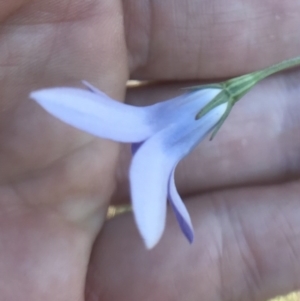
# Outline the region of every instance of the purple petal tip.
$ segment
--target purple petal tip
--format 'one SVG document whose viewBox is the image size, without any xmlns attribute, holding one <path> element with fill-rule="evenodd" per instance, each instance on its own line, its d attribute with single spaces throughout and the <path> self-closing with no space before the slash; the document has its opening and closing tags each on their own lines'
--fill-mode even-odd
<svg viewBox="0 0 300 301">
<path fill-rule="evenodd" d="M 171 201 L 170 203 L 174 211 L 176 218 L 181 229 L 181 230 L 191 245 L 193 243 L 194 239 L 194 232 L 192 228 L 189 225 L 178 211 Z"/>
</svg>

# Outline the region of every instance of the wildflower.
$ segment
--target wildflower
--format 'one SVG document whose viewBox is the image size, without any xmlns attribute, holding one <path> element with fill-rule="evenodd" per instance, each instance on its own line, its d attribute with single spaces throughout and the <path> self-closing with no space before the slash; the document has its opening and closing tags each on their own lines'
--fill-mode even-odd
<svg viewBox="0 0 300 301">
<path fill-rule="evenodd" d="M 53 88 L 36 91 L 31 93 L 31 97 L 35 100 L 47 111 L 61 120 L 79 129 L 99 137 L 132 144 L 134 153 L 130 169 L 130 177 L 131 195 L 134 215 L 139 230 L 148 248 L 154 247 L 159 240 L 165 227 L 167 200 L 168 199 L 183 232 L 191 243 L 193 240 L 193 229 L 190 217 L 187 210 L 176 189 L 174 178 L 175 169 L 178 162 L 192 150 L 216 125 L 226 110 L 228 104 L 222 104 L 214 108 L 199 120 L 195 118 L 198 112 L 222 91 L 217 88 L 211 88 L 188 92 L 181 96 L 146 107 L 137 107 L 121 103 L 112 99 L 104 93 L 84 81 L 89 90 L 73 88 Z"/>
<path fill-rule="evenodd" d="M 90 91 L 73 88 L 55 88 L 36 91 L 31 93 L 31 97 L 35 100 L 47 111 L 61 120 L 79 129 L 99 137 L 126 143 L 131 143 L 134 154 L 130 169 L 130 181 L 132 202 L 135 219 L 139 230 L 148 248 L 154 247 L 159 240 L 164 230 L 166 217 L 166 202 L 168 198 L 183 232 L 191 243 L 193 239 L 193 228 L 189 214 L 176 189 L 174 178 L 175 169 L 178 162 L 185 156 L 212 130 L 214 136 L 229 114 L 234 104 L 256 84 L 263 79 L 275 73 L 300 64 L 300 56 L 280 63 L 259 71 L 248 74 L 217 84 L 192 87 L 188 92 L 181 96 L 148 107 L 137 107 L 119 103 L 88 83 L 84 83 Z"/>
</svg>

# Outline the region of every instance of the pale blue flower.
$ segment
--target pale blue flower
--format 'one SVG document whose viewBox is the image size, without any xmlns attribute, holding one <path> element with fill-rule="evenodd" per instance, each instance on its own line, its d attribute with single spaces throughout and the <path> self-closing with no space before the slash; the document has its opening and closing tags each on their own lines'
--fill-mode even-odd
<svg viewBox="0 0 300 301">
<path fill-rule="evenodd" d="M 216 125 L 226 111 L 228 105 L 224 103 L 214 108 L 198 120 L 195 118 L 198 112 L 222 91 L 217 88 L 209 88 L 188 92 L 180 96 L 154 105 L 143 107 L 132 106 L 115 101 L 99 90 L 89 84 L 85 83 L 89 90 L 63 87 L 40 90 L 31 93 L 31 97 L 36 101 L 47 111 L 61 120 L 79 129 L 99 137 L 126 143 L 132 143 L 134 151 L 130 169 L 130 182 L 133 211 L 138 228 L 148 248 L 154 247 L 161 237 L 165 226 L 167 202 L 167 198 L 173 208 L 181 229 L 191 243 L 193 240 L 193 228 L 189 214 L 177 191 L 174 180 L 174 174 L 177 163 L 193 149 Z"/>
</svg>

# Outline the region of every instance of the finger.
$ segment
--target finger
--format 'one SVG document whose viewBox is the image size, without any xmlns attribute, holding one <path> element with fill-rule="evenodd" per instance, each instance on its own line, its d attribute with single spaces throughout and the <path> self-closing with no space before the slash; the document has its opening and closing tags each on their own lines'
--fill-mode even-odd
<svg viewBox="0 0 300 301">
<path fill-rule="evenodd" d="M 279 0 L 262 2 L 258 0 L 246 0 L 214 1 L 206 0 L 200 1 L 196 0 L 182 1 L 178 0 L 158 1 L 136 1 L 126 1 L 125 10 L 125 23 L 127 42 L 130 54 L 132 78 L 155 79 L 178 79 L 217 78 L 231 76 L 259 69 L 275 63 L 284 59 L 299 55 L 300 42 L 298 38 L 298 30 L 300 23 L 299 15 L 300 11 L 299 1 L 290 0 L 283 2 Z"/>
<path fill-rule="evenodd" d="M 0 4 L 0 22 L 5 20 L 9 15 L 18 9 L 27 2 L 31 0 L 13 0 L 11 1 L 1 1 Z"/>
<path fill-rule="evenodd" d="M 114 169 L 117 156 L 117 147 L 114 143 L 96 139 L 65 125 L 47 114 L 27 97 L 30 91 L 44 86 L 73 84 L 84 78 L 92 82 L 115 99 L 122 99 L 127 78 L 127 65 L 123 32 L 122 12 L 120 1 L 32 1 L 28 6 L 24 6 L 2 25 L 0 35 L 0 155 L 1 174 L 0 205 L 1 220 L 0 241 L 5 242 L 1 246 L 1 297 L 7 300 L 82 300 L 87 266 L 93 241 L 105 218 L 106 207 L 110 199 L 114 183 Z"/>
<path fill-rule="evenodd" d="M 299 93 L 300 89 L 298 84 L 299 70 L 273 77 L 262 82 L 240 100 L 233 109 L 229 117 L 212 142 L 207 139 L 199 144 L 197 148 L 180 163 L 176 171 L 176 182 L 180 192 L 184 195 L 227 187 L 281 182 L 300 177 L 300 167 L 298 163 L 300 159 L 300 142 L 298 138 L 300 129 L 300 120 L 297 113 L 300 109 Z M 178 93 L 182 93 L 179 85 L 162 85 L 154 87 L 141 87 L 130 90 L 128 94 L 128 102 L 138 105 L 142 105 L 171 97 Z M 131 156 L 130 151 L 127 147 L 123 147 L 117 177 L 120 189 L 116 192 L 115 201 L 128 199 L 128 167 Z"/>
<path fill-rule="evenodd" d="M 195 227 L 195 242 L 190 246 L 180 233 L 173 216 L 169 217 L 164 237 L 158 246 L 152 251 L 146 251 L 138 235 L 131 215 L 127 214 L 116 218 L 106 224 L 95 245 L 90 263 L 87 280 L 87 300 L 99 299 L 104 300 L 198 300 L 200 295 L 206 300 L 265 300 L 279 294 L 285 294 L 300 287 L 299 279 L 300 267 L 299 257 L 300 253 L 299 193 L 300 187 L 299 181 L 291 184 L 265 187 L 247 188 L 220 192 L 190 199 L 187 203 Z"/>
<path fill-rule="evenodd" d="M 1 267 L 0 275 L 1 279 L 1 299 L 6 300 L 30 300 L 35 301 L 42 300 L 49 301 L 81 300 L 85 283 L 85 273 L 89 258 L 91 245 L 89 235 L 81 228 L 65 221 L 65 219 L 53 209 L 49 210 L 46 206 L 27 206 L 11 188 L 0 186 L 0 238 L 2 242 L 0 255 Z"/>
<path fill-rule="evenodd" d="M 9 71 L 9 86 L 18 83 L 17 90 L 24 89 L 24 85 L 28 84 L 30 88 L 57 85 L 63 85 L 67 83 L 77 83 L 83 79 L 90 81 L 107 93 L 113 93 L 113 98 L 124 94 L 124 90 L 115 87 L 116 78 L 121 77 L 124 84 L 124 79 L 127 78 L 127 69 L 120 65 L 120 61 L 126 61 L 125 45 L 123 35 L 122 13 L 119 1 L 70 1 L 51 2 L 42 0 L 43 1 L 31 1 L 20 9 L 15 11 L 11 17 L 1 24 L 1 45 L 0 52 L 1 74 L 4 79 L 5 71 Z M 7 91 L 13 93 L 8 88 L 4 87 Z M 106 71 L 104 76 L 102 70 Z M 113 59 L 118 56 L 118 60 Z M 119 72 L 116 75 L 117 68 Z"/>
<path fill-rule="evenodd" d="M 117 159 L 117 148 L 115 144 L 92 137 L 62 123 L 46 113 L 28 97 L 29 92 L 37 88 L 55 85 L 79 84 L 82 79 L 90 81 L 115 99 L 123 99 L 128 70 L 125 42 L 123 36 L 122 8 L 120 1 L 54 1 L 32 1 L 17 11 L 1 25 L 0 46 L 0 156 L 0 184 L 9 184 L 16 189 L 26 204 L 55 204 L 55 208 L 70 221 L 86 221 L 86 217 L 95 214 L 99 207 L 106 206 L 113 190 L 115 163 Z M 96 224 L 96 230 L 103 219 L 103 215 Z"/>
<path fill-rule="evenodd" d="M 122 99 L 124 95 L 124 88 L 127 77 L 127 60 L 123 35 L 122 11 L 118 1 L 91 2 L 87 1 L 62 1 L 58 2 L 40 1 L 31 1 L 2 24 L 0 40 L 0 112 L 1 177 L 11 180 L 15 177 L 28 172 L 34 168 L 43 168 L 56 160 L 68 150 L 72 151 L 91 141 L 92 137 L 81 133 L 70 128 L 50 117 L 28 98 L 29 93 L 36 88 L 56 85 L 79 84 L 82 79 L 89 80 L 115 99 Z M 41 10 L 48 18 L 41 18 Z"/>
</svg>

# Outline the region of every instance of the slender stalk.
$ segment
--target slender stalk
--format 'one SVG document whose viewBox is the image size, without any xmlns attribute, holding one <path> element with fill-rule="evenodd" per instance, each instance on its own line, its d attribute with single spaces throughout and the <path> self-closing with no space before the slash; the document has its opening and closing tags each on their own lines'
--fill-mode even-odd
<svg viewBox="0 0 300 301">
<path fill-rule="evenodd" d="M 287 69 L 293 67 L 300 65 L 300 57 L 296 57 L 279 63 L 275 65 L 266 68 L 262 70 L 256 71 L 252 73 L 240 76 L 229 80 L 224 83 L 224 86 L 227 90 L 234 103 L 240 99 L 244 95 L 256 84 L 260 81 L 271 75 L 276 73 Z"/>
<path fill-rule="evenodd" d="M 287 69 L 293 67 L 300 65 L 300 57 L 296 57 L 279 63 L 262 70 L 252 73 L 254 77 L 257 77 L 258 81 L 263 79 L 271 75 L 276 73 Z"/>
</svg>

